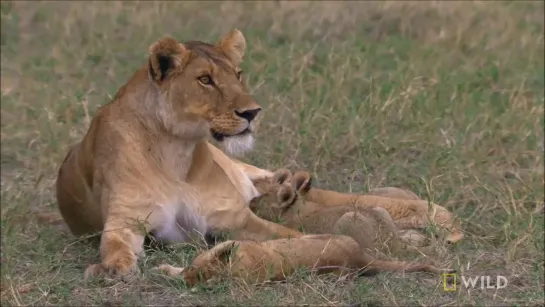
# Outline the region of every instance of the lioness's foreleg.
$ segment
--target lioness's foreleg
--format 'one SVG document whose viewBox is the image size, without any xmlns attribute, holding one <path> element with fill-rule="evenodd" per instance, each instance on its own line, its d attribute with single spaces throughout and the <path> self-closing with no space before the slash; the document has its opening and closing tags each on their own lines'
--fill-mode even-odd
<svg viewBox="0 0 545 307">
<path fill-rule="evenodd" d="M 252 181 L 257 180 L 273 177 L 274 173 L 268 170 L 259 168 L 245 163 L 233 158 L 231 158 L 232 160 Z"/>
<path fill-rule="evenodd" d="M 298 238 L 303 236 L 304 234 L 296 230 L 262 219 L 256 215 L 247 207 L 243 212 L 244 218 L 242 224 L 237 227 L 234 235 L 236 240 L 251 240 L 262 241 L 283 238 Z"/>
<path fill-rule="evenodd" d="M 135 272 L 136 268 L 137 257 L 142 255 L 145 232 L 140 229 L 135 225 L 131 225 L 124 222 L 126 220 L 116 220 L 107 222 L 102 233 L 100 245 L 101 263 L 90 265 L 85 271 L 85 279 L 91 276 L 99 276 L 103 275 L 118 276 L 122 277 Z"/>
</svg>

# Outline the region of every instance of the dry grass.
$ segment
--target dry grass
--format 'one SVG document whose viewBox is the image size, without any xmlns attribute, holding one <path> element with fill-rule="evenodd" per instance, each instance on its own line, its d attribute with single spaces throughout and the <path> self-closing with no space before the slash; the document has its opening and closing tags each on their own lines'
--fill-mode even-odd
<svg viewBox="0 0 545 307">
<path fill-rule="evenodd" d="M 1 200 L 2 204 L 1 305 L 229 305 L 400 305 L 543 305 L 544 296 L 544 41 L 543 2 L 306 2 L 200 2 L 95 2 L 1 2 L 1 138 Z M 143 279 L 131 284 L 97 281 L 87 285 L 82 282 L 84 266 L 99 259 L 97 242 L 77 239 L 50 226 L 42 226 L 31 213 L 36 210 L 56 211 L 53 186 L 57 169 L 70 144 L 80 139 L 96 109 L 107 101 L 145 59 L 148 45 L 161 36 L 169 33 L 182 40 L 191 39 L 214 41 L 235 25 L 245 33 L 250 48 L 243 68 L 256 97 L 266 108 L 257 148 L 246 160 L 270 169 L 282 167 L 310 169 L 318 186 L 344 191 L 362 192 L 377 186 L 403 186 L 452 210 L 462 218 L 468 232 L 467 239 L 456 247 L 438 247 L 432 257 L 443 265 L 458 268 L 464 276 L 503 275 L 510 281 L 506 289 L 480 290 L 444 292 L 440 278 L 423 274 L 384 274 L 350 283 L 301 273 L 284 284 L 259 287 L 230 282 L 192 292 L 185 288 L 182 282 L 150 273 L 148 269 L 159 262 L 186 264 L 196 250 L 181 246 L 155 251 L 141 263 Z"/>
</svg>

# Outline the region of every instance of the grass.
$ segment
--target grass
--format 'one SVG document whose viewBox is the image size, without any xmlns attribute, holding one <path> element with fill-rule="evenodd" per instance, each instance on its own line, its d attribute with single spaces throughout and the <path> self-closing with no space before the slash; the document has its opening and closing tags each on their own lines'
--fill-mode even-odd
<svg viewBox="0 0 545 307">
<path fill-rule="evenodd" d="M 1 305 L 245 305 L 327 305 L 332 306 L 483 305 L 536 306 L 544 304 L 544 36 L 544 2 L 298 2 L 84 2 L 1 2 L 1 231 Z M 53 184 L 56 173 L 69 145 L 80 140 L 97 108 L 108 101 L 145 59 L 148 46 L 161 35 L 170 34 L 182 40 L 214 41 L 235 26 L 244 32 L 249 48 L 243 67 L 254 95 L 265 108 L 256 149 L 245 160 L 267 169 L 309 169 L 319 187 L 362 193 L 373 187 L 394 186 L 409 188 L 423 198 L 433 200 L 454 211 L 463 221 L 467 236 L 458 246 L 439 246 L 431 256 L 442 265 L 457 268 L 463 276 L 504 275 L 510 283 L 503 289 L 464 289 L 460 284 L 456 292 L 443 292 L 441 278 L 424 274 L 383 274 L 350 282 L 300 273 L 284 283 L 258 287 L 225 280 L 216 286 L 189 291 L 181 281 L 154 274 L 148 269 L 161 262 L 183 265 L 192 259 L 196 249 L 182 245 L 152 252 L 141 264 L 142 280 L 129 284 L 104 281 L 82 282 L 84 266 L 99 260 L 98 241 L 78 239 L 36 219 L 35 210 L 56 212 Z"/>
</svg>

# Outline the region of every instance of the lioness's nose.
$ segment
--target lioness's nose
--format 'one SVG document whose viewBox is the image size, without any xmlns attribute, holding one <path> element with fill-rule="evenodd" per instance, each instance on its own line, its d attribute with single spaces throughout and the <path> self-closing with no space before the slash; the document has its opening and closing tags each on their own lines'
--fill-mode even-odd
<svg viewBox="0 0 545 307">
<path fill-rule="evenodd" d="M 251 122 L 257 115 L 261 109 L 262 108 L 257 108 L 255 109 L 248 110 L 241 112 L 235 111 L 235 113 L 236 115 L 245 119 L 249 121 L 247 122 Z"/>
</svg>

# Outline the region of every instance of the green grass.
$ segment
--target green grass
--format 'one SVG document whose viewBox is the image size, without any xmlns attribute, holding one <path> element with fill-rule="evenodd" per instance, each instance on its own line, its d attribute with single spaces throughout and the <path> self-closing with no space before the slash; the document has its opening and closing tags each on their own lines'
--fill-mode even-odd
<svg viewBox="0 0 545 307">
<path fill-rule="evenodd" d="M 410 305 L 542 305 L 544 300 L 544 58 L 544 2 L 327 2 L 235 2 L 231 3 L 197 2 L 100 2 L 1 2 L 1 231 L 1 306 L 16 305 L 255 305 L 405 306 Z M 383 274 L 350 282 L 324 276 L 301 274 L 290 278 L 286 283 L 260 286 L 224 281 L 216 286 L 189 291 L 181 281 L 152 273 L 148 269 L 162 262 L 184 265 L 194 257 L 195 249 L 181 246 L 150 252 L 140 265 L 143 277 L 135 283 L 96 281 L 86 284 L 82 280 L 84 267 L 99 260 L 97 240 L 81 240 L 37 221 L 33 213 L 37 210 L 57 212 L 53 186 L 57 170 L 70 144 L 80 140 L 97 108 L 107 102 L 145 60 L 148 46 L 162 35 L 171 34 L 181 40 L 216 41 L 233 26 L 243 30 L 249 47 L 243 67 L 254 95 L 265 108 L 256 150 L 245 158 L 254 165 L 270 169 L 284 168 L 309 170 L 320 187 L 361 193 L 378 186 L 397 186 L 409 188 L 422 197 L 444 205 L 463 219 L 467 238 L 457 246 L 439 247 L 429 256 L 445 266 L 457 268 L 463 276 L 504 275 L 510 281 L 506 289 L 465 291 L 443 292 L 441 278 L 424 274 Z"/>
</svg>

